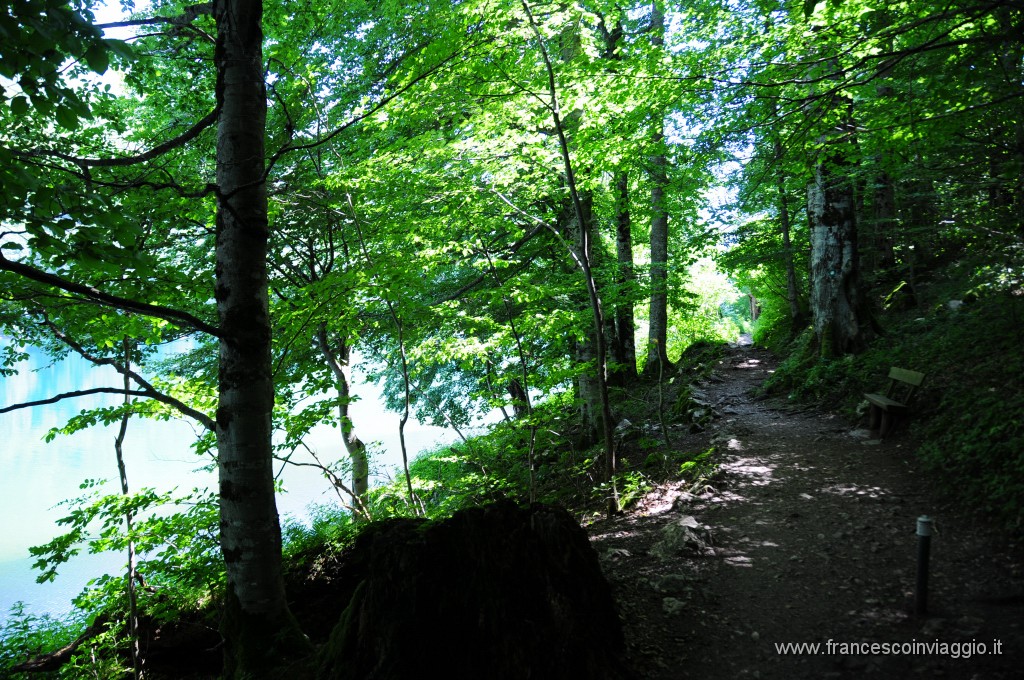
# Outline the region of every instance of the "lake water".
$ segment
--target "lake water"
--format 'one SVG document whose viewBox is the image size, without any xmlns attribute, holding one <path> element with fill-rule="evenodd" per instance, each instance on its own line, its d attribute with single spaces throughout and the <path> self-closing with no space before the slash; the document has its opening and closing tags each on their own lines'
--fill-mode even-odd
<svg viewBox="0 0 1024 680">
<path fill-rule="evenodd" d="M 107 573 L 119 573 L 126 558 L 119 554 L 81 555 L 62 567 L 55 583 L 37 584 L 28 547 L 43 544 L 63 532 L 55 521 L 65 514 L 58 502 L 81 495 L 79 485 L 86 479 L 107 478 L 110 493 L 120 488 L 113 443 L 117 426 L 99 426 L 46 443 L 42 439 L 51 428 L 62 426 L 81 409 L 120 403 L 117 395 L 96 395 L 0 414 L 0 620 L 6 620 L 12 603 L 23 601 L 31 612 L 61 614 L 69 610 L 71 600 L 91 578 Z M 195 487 L 216 488 L 215 473 L 198 470 L 206 463 L 189 448 L 199 427 L 184 421 L 158 422 L 134 419 L 130 422 L 124 449 L 129 486 L 134 490 L 149 486 L 161 491 L 177 488 L 185 493 Z M 76 356 L 53 365 L 43 354 L 33 351 L 16 376 L 0 379 L 0 407 L 50 397 L 63 392 L 94 387 L 120 387 L 121 379 L 110 367 L 95 367 Z M 353 391 L 362 398 L 351 406 L 352 418 L 363 441 L 378 442 L 373 467 L 379 474 L 392 475 L 402 460 L 398 440 L 398 415 L 383 410 L 377 386 L 361 384 Z M 278 496 L 279 513 L 303 520 L 311 503 L 331 503 L 338 499 L 330 484 L 313 468 L 289 467 L 281 474 L 286 492 Z M 417 424 L 412 418 L 405 429 L 410 455 L 456 439 L 454 432 Z M 345 454 L 338 430 L 326 426 L 316 429 L 306 442 L 326 463 Z"/>
</svg>

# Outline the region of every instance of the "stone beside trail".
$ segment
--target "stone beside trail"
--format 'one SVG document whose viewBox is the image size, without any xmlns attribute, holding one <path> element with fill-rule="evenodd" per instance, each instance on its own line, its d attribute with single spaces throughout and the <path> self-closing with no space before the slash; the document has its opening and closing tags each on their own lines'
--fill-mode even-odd
<svg viewBox="0 0 1024 680">
<path fill-rule="evenodd" d="M 770 354 L 748 346 L 733 348 L 701 388 L 719 416 L 703 434 L 674 436 L 673 444 L 695 454 L 715 443 L 720 470 L 710 481 L 692 490 L 677 483 L 658 488 L 622 517 L 590 525 L 589 532 L 619 605 L 631 660 L 641 677 L 653 679 L 916 678 L 1003 679 L 1024 677 L 1024 574 L 1020 545 L 931 487 L 912 459 L 913 444 L 903 429 L 881 443 L 832 414 L 791 408 L 779 400 L 756 401 L 751 392 L 774 369 Z M 932 541 L 928 616 L 912 616 L 917 552 L 916 517 L 933 516 L 937 532 Z M 868 642 L 947 645 L 947 653 L 863 654 L 843 644 Z M 820 653 L 780 653 L 779 644 L 819 643 Z"/>
</svg>

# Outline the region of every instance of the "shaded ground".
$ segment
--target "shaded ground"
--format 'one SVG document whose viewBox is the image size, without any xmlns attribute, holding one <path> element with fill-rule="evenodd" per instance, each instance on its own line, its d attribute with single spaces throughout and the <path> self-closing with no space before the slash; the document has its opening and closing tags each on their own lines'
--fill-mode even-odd
<svg viewBox="0 0 1024 680">
<path fill-rule="evenodd" d="M 718 416 L 704 434 L 678 436 L 673 443 L 694 452 L 716 443 L 721 471 L 701 488 L 688 489 L 675 482 L 657 489 L 624 517 L 592 525 L 589 530 L 619 604 L 632 660 L 643 678 L 906 678 L 997 679 L 1021 677 L 1024 644 L 1024 572 L 1020 546 L 943 497 L 915 470 L 911 444 L 902 430 L 880 443 L 831 414 L 790 408 L 780 400 L 756 401 L 750 393 L 774 367 L 769 353 L 748 346 L 733 348 L 701 388 Z M 928 616 L 912 616 L 917 552 L 916 517 L 933 516 L 938 534 L 932 539 Z M 944 645 L 948 648 L 885 654 L 839 646 L 864 642 Z M 778 644 L 820 643 L 819 652 L 781 653 Z"/>
<path fill-rule="evenodd" d="M 623 516 L 587 527 L 619 607 L 632 666 L 642 680 L 836 678 L 999 680 L 1024 677 L 1024 561 L 1022 546 L 938 493 L 914 467 L 912 443 L 902 429 L 882 443 L 831 414 L 791 406 L 780 400 L 757 400 L 752 394 L 775 367 L 769 353 L 748 346 L 731 348 L 696 393 L 715 415 L 708 428 L 693 435 L 682 425 L 672 426 L 672 446 L 679 451 L 699 453 L 715 445 L 718 472 L 697 484 L 676 481 L 661 485 Z M 152 678 L 216 678 L 220 667 L 219 636 L 214 628 L 184 623 L 163 633 L 149 648 Z M 289 583 L 292 609 L 316 643 L 323 643 L 348 600 L 337 592 L 338 560 L 331 558 Z M 934 517 L 928 616 L 912 616 L 917 550 L 916 517 L 926 514 Z M 656 387 L 645 386 L 629 396 L 646 411 L 635 426 L 650 442 L 658 438 Z M 948 647 L 898 654 L 862 653 L 850 643 L 914 643 Z M 642 463 L 648 453 L 636 439 L 622 452 Z M 817 652 L 804 648 L 783 653 L 779 645 L 820 645 Z"/>
</svg>

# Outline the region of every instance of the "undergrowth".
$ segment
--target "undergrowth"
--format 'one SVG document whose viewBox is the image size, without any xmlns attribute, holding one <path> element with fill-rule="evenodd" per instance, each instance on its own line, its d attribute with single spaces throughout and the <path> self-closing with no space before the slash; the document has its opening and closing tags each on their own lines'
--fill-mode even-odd
<svg viewBox="0 0 1024 680">
<path fill-rule="evenodd" d="M 658 386 L 638 384 L 635 395 L 622 394 L 617 413 L 634 418 L 639 425 L 620 444 L 628 449 L 613 485 L 603 481 L 602 445 L 586 445 L 578 423 L 578 409 L 568 394 L 557 395 L 534 407 L 532 416 L 497 424 L 487 434 L 441 447 L 410 462 L 412 498 L 403 475 L 370 491 L 366 505 L 372 520 L 418 515 L 433 519 L 448 517 L 459 510 L 505 498 L 524 503 L 532 499 L 569 508 L 582 518 L 600 515 L 614 491 L 621 509 L 635 503 L 665 479 L 684 477 L 695 482 L 708 474 L 713 464 L 710 450 L 695 454 L 666 448 L 650 404 L 642 404 Z M 68 533 L 35 550 L 51 575 L 87 541 L 90 550 L 124 551 L 127 542 L 120 527 L 125 502 L 140 510 L 161 504 L 186 508 L 170 515 L 159 513 L 139 525 L 147 529 L 149 558 L 142 560 L 147 587 L 140 598 L 143 616 L 155 626 L 181 618 L 215 626 L 224 580 L 223 567 L 216 555 L 217 533 L 216 498 L 210 497 L 162 498 L 148 491 L 126 500 L 90 483 L 81 498 L 69 500 Z M 76 611 L 62 619 L 34 616 L 20 604 L 10 611 L 0 631 L 0 676 L 15 678 L 113 678 L 131 675 L 126 651 L 124 579 L 105 576 L 95 580 L 76 600 Z M 306 521 L 285 520 L 282 529 L 286 572 L 311 579 L 330 565 L 368 524 L 355 522 L 340 505 L 326 505 L 310 509 Z M 11 667 L 71 642 L 91 621 L 104 621 L 103 632 L 85 643 L 58 671 L 13 674 Z M 674 390 L 707 376 L 724 353 L 722 346 L 703 341 L 686 350 L 670 380 Z M 99 520 L 108 528 L 99 538 L 91 537 L 88 527 Z"/>
</svg>

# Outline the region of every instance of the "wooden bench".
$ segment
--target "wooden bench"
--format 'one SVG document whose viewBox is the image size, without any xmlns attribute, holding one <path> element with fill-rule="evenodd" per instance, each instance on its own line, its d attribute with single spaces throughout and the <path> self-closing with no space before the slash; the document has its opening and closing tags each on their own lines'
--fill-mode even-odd
<svg viewBox="0 0 1024 680">
<path fill-rule="evenodd" d="M 870 418 L 869 429 L 879 431 L 879 436 L 884 438 L 891 429 L 896 418 L 908 411 L 908 405 L 914 393 L 923 381 L 925 374 L 918 372 L 900 368 L 892 367 L 888 375 L 889 384 L 885 394 L 865 394 L 864 396 L 870 404 Z"/>
</svg>

